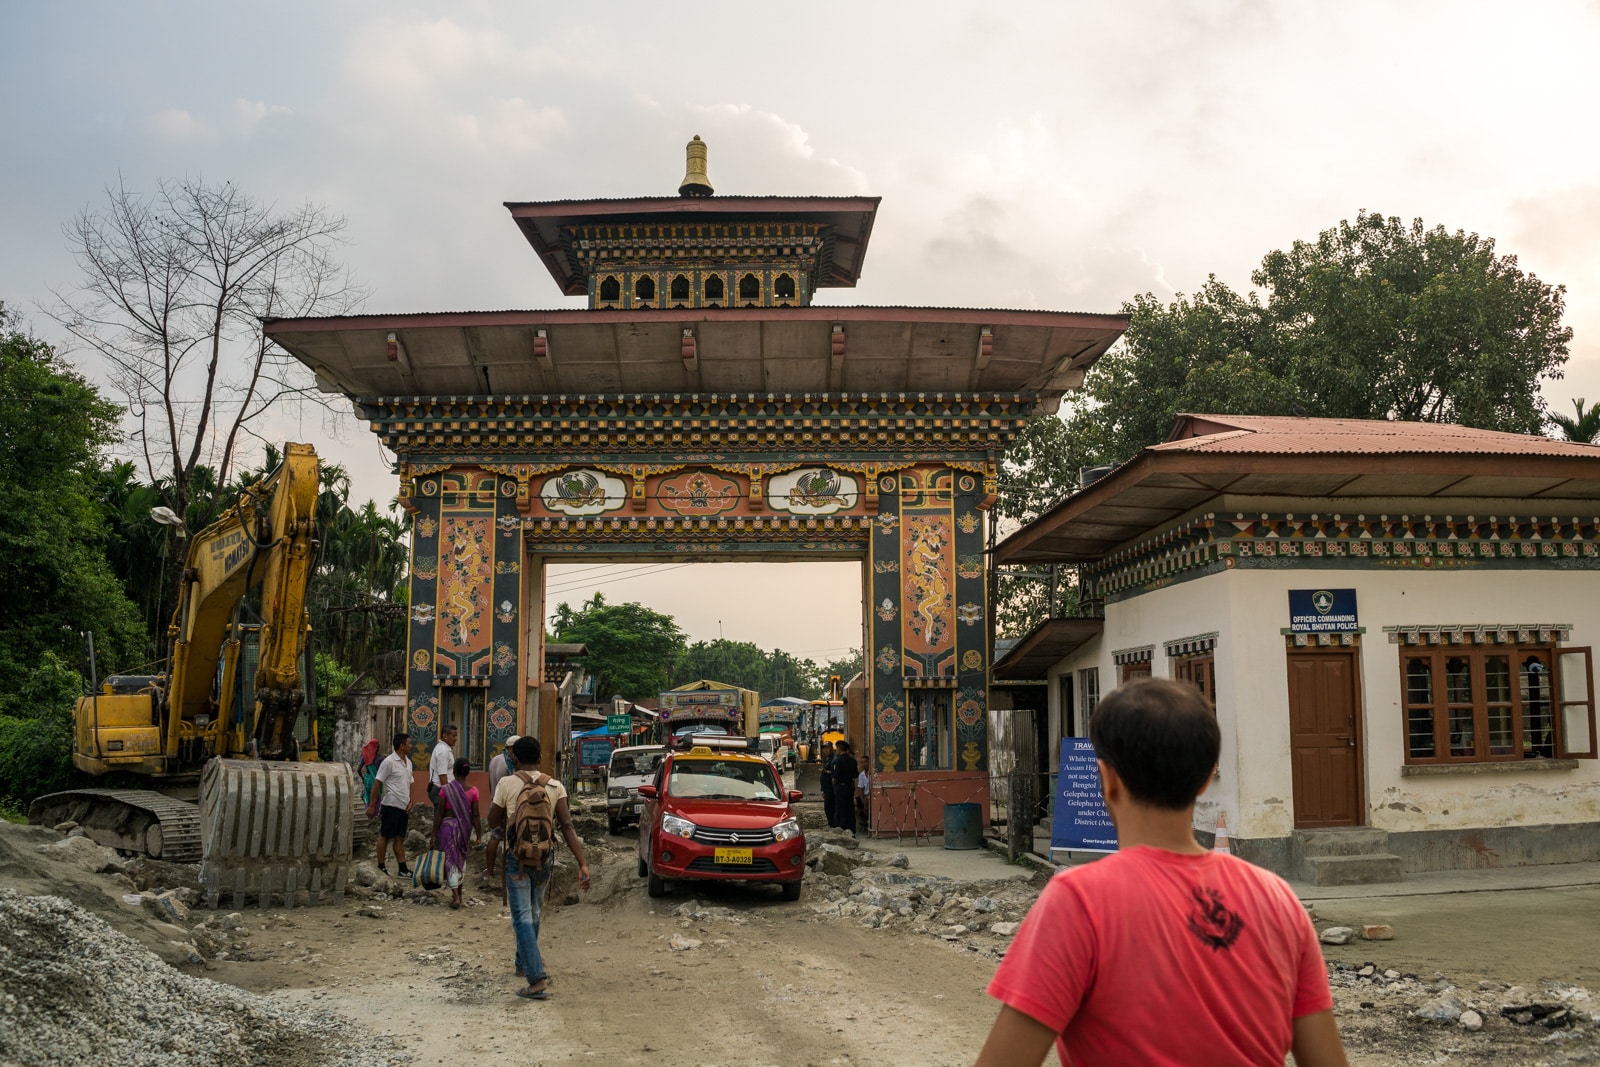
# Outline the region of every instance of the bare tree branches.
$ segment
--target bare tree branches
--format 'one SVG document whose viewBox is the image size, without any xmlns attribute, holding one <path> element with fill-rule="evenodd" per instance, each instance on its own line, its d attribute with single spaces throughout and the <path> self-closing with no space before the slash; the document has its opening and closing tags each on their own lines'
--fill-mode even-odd
<svg viewBox="0 0 1600 1067">
<path fill-rule="evenodd" d="M 251 425 L 282 401 L 311 396 L 307 372 L 262 334 L 262 318 L 345 313 L 359 304 L 365 293 L 351 280 L 335 254 L 344 240 L 345 219 L 311 203 L 283 213 L 229 183 L 214 185 L 188 178 L 161 182 L 153 195 L 142 195 L 121 182 L 109 187 L 103 207 L 83 210 L 65 230 L 82 272 L 81 284 L 50 312 L 75 338 L 106 360 L 111 384 L 125 398 L 149 481 L 164 488 L 171 506 L 196 526 L 211 520 L 212 514 L 189 515 L 196 468 L 208 467 L 219 484 L 227 484 L 243 436 L 252 436 Z"/>
</svg>

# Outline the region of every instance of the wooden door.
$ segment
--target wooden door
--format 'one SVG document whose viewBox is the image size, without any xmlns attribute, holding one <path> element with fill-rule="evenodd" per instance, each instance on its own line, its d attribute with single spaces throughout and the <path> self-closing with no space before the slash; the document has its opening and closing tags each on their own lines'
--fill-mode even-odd
<svg viewBox="0 0 1600 1067">
<path fill-rule="evenodd" d="M 1336 651 L 1292 652 L 1288 655 L 1291 744 L 1295 827 L 1300 828 L 1352 826 L 1363 824 L 1360 786 L 1361 758 L 1355 651 L 1342 649 Z"/>
</svg>

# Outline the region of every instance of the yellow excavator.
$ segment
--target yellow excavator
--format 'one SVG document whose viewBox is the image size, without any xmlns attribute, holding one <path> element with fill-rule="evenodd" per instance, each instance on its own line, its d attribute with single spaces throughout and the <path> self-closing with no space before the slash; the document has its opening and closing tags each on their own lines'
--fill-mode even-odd
<svg viewBox="0 0 1600 1067">
<path fill-rule="evenodd" d="M 172 643 L 168 670 L 161 675 L 114 675 L 75 705 L 74 765 L 93 776 L 128 771 L 181 791 L 199 779 L 199 806 L 156 790 L 77 789 L 41 796 L 30 805 L 29 822 L 48 825 L 74 821 L 92 838 L 108 847 L 174 862 L 202 861 L 201 875 L 214 907 L 220 889 L 233 888 L 237 900 L 247 892 L 283 893 L 292 906 L 296 890 L 332 889 L 340 897 L 350 858 L 359 796 L 347 765 L 315 763 L 315 725 L 310 728 L 303 762 L 298 729 L 303 712 L 312 725 L 304 672 L 310 629 L 305 597 L 314 557 L 319 461 L 311 445 L 288 443 L 281 466 L 265 480 L 245 488 L 226 514 L 190 538 L 177 606 L 167 633 Z M 252 589 L 260 589 L 260 625 L 241 622 L 241 604 Z"/>
</svg>

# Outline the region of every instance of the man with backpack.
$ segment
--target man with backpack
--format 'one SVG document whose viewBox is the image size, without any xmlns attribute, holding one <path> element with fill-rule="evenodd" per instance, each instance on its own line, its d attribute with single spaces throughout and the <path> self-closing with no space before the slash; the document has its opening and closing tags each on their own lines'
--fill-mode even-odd
<svg viewBox="0 0 1600 1067">
<path fill-rule="evenodd" d="M 516 992 L 523 999 L 549 1000 L 549 981 L 537 943 L 545 893 L 554 864 L 555 828 L 559 826 L 565 841 L 578 862 L 580 890 L 589 891 L 590 873 L 580 839 L 574 827 L 564 785 L 538 770 L 542 750 L 538 738 L 522 737 L 511 748 L 517 772 L 502 779 L 495 791 L 488 819 L 491 829 L 504 829 L 505 883 L 516 941 L 517 973 L 527 978 L 527 985 Z"/>
</svg>

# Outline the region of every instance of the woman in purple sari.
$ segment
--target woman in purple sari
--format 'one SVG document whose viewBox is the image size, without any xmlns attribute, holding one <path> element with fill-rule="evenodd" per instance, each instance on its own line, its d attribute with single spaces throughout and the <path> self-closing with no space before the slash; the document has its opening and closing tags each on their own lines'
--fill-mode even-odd
<svg viewBox="0 0 1600 1067">
<path fill-rule="evenodd" d="M 460 757 L 453 765 L 451 779 L 442 789 L 435 804 L 432 848 L 443 850 L 446 860 L 446 883 L 452 891 L 451 909 L 461 907 L 463 878 L 471 845 L 482 840 L 483 826 L 478 812 L 479 798 L 478 789 L 466 785 L 465 780 L 471 771 L 470 760 Z"/>
</svg>

